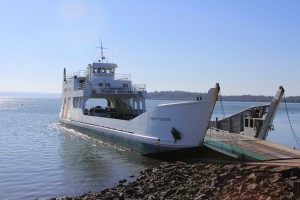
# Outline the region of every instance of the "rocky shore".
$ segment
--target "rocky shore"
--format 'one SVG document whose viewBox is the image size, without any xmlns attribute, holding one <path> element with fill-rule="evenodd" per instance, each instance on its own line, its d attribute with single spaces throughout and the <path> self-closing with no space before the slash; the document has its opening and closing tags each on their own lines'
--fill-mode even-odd
<svg viewBox="0 0 300 200">
<path fill-rule="evenodd" d="M 296 167 L 271 166 L 240 164 L 220 164 L 198 163 L 188 164 L 184 162 L 176 162 L 174 163 L 162 163 L 160 167 L 149 169 L 142 171 L 135 181 L 128 184 L 126 179 L 120 181 L 118 185 L 110 189 L 104 189 L 98 193 L 90 193 L 75 197 L 71 197 L 57 198 L 57 200 L 102 199 L 191 199 L 198 200 L 203 199 L 244 200 L 251 200 L 255 199 L 259 200 L 290 199 L 299 199 L 297 192 L 297 184 L 300 177 L 300 169 Z"/>
</svg>

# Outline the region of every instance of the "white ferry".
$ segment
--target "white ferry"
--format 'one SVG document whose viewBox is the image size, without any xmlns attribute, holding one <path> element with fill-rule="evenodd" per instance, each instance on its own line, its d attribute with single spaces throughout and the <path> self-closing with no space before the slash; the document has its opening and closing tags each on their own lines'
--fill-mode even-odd
<svg viewBox="0 0 300 200">
<path fill-rule="evenodd" d="M 103 48 L 101 43 L 101 59 L 87 66 L 87 70 L 67 75 L 64 68 L 64 72 L 62 98 L 62 103 L 60 115 L 60 122 L 69 127 L 83 129 L 84 132 L 106 141 L 116 144 L 143 154 L 147 154 L 196 147 L 202 145 L 218 95 L 220 89 L 218 84 L 209 90 L 205 96 L 194 101 L 166 104 L 162 104 L 146 111 L 145 98 L 147 94 L 145 84 L 131 84 L 130 75 L 124 75 L 116 74 L 117 64 L 112 63 L 108 63 L 103 55 Z M 95 106 L 88 109 L 86 104 L 89 99 L 105 101 L 105 106 Z"/>
</svg>

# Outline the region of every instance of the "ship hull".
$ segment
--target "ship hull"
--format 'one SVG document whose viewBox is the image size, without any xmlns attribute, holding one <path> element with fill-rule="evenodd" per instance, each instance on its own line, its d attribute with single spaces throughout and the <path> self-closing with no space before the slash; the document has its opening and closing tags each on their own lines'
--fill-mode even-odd
<svg viewBox="0 0 300 200">
<path fill-rule="evenodd" d="M 166 152 L 183 149 L 190 148 L 190 147 L 168 146 L 166 146 L 160 145 L 156 143 L 151 143 L 135 139 L 125 137 L 119 134 L 118 135 L 116 131 L 112 131 L 104 128 L 100 128 L 91 127 L 91 125 L 85 125 L 81 123 L 75 122 L 69 122 L 62 120 L 61 121 L 62 125 L 65 127 L 72 129 L 77 130 L 91 137 L 120 146 L 128 150 L 129 150 L 143 154 L 147 155 L 148 154 L 152 154 L 162 152 Z"/>
<path fill-rule="evenodd" d="M 203 142 L 215 104 L 217 97 L 219 88 L 211 88 L 207 94 L 205 99 L 198 101 L 185 102 L 159 105 L 130 120 L 125 120 L 109 118 L 84 115 L 81 109 L 76 109 L 72 108 L 72 105 L 69 105 L 69 114 L 60 120 L 64 124 L 69 127 L 82 129 L 82 132 L 112 143 L 119 145 L 131 150 L 144 154 L 149 154 L 175 150 L 197 147 L 201 146 Z"/>
</svg>

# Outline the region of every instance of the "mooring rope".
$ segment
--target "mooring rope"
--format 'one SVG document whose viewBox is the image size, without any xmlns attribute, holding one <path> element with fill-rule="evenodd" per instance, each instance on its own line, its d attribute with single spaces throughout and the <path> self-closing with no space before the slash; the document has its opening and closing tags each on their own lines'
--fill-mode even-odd
<svg viewBox="0 0 300 200">
<path fill-rule="evenodd" d="M 285 109 L 286 111 L 290 127 L 295 140 L 299 147 L 300 147 L 300 140 L 298 136 L 296 134 L 291 123 L 291 122 L 287 106 L 285 95 L 284 96 Z"/>
<path fill-rule="evenodd" d="M 243 155 L 244 153 L 243 149 L 239 147 L 237 140 L 236 138 L 235 140 L 229 132 L 229 127 L 226 126 L 229 124 L 225 123 L 225 125 L 226 127 L 224 128 L 228 128 L 227 134 L 226 134 L 229 144 L 234 147 L 234 146 L 242 151 Z M 226 118 L 225 111 L 223 103 L 222 94 L 221 96 L 221 91 L 219 92 L 219 96 L 221 107 L 221 109 L 223 120 Z M 233 144 L 230 142 L 232 142 L 236 145 L 231 145 Z M 230 139 L 229 137 L 230 135 Z M 233 150 L 234 152 L 234 149 Z"/>
</svg>

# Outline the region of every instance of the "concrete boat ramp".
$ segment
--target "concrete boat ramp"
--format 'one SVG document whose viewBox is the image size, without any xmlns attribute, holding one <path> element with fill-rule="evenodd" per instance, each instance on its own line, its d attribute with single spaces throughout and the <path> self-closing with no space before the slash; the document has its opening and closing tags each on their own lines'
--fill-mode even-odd
<svg viewBox="0 0 300 200">
<path fill-rule="evenodd" d="M 292 161 L 293 165 L 300 166 L 300 151 L 295 149 L 276 144 L 268 141 L 246 136 L 244 135 L 216 129 L 209 129 L 206 134 L 203 145 L 213 150 L 234 158 L 241 160 L 256 161 L 260 162 L 264 161 L 281 164 L 284 159 L 284 163 Z"/>
</svg>

